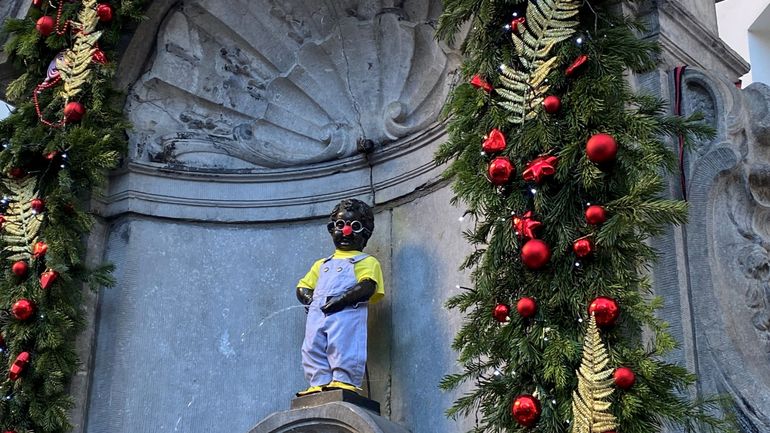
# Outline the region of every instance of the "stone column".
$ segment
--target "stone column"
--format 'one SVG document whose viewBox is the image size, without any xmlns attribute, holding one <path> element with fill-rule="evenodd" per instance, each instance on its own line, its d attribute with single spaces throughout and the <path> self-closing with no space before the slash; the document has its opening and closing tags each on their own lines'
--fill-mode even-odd
<svg viewBox="0 0 770 433">
<path fill-rule="evenodd" d="M 0 27 L 0 99 L 4 99 L 5 91 L 7 84 L 17 76 L 17 72 L 10 63 L 6 52 L 4 52 L 3 47 L 7 39 L 7 36 Z M 0 4 L 0 24 L 4 23 L 6 19 L 13 18 L 22 18 L 26 16 L 31 6 L 31 1 L 23 0 L 3 0 Z"/>
</svg>

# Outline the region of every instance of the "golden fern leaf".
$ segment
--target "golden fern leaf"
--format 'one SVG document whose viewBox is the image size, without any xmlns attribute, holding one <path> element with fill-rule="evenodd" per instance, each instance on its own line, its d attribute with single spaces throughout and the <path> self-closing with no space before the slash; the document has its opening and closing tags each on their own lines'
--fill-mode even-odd
<svg viewBox="0 0 770 433">
<path fill-rule="evenodd" d="M 79 22 L 76 26 L 80 30 L 76 35 L 73 47 L 65 52 L 63 58 L 57 60 L 57 68 L 64 83 L 62 94 L 65 99 L 65 104 L 71 98 L 79 94 L 83 86 L 90 78 L 93 53 L 96 51 L 98 41 L 101 36 L 101 31 L 95 31 L 99 20 L 96 10 L 97 0 L 84 0 L 78 16 Z"/>
<path fill-rule="evenodd" d="M 616 419 L 609 410 L 612 404 L 606 400 L 613 392 L 612 369 L 607 368 L 608 360 L 608 353 L 601 339 L 594 316 L 592 315 L 583 346 L 583 353 L 581 365 L 578 371 L 578 390 L 573 392 L 572 409 L 573 419 L 571 433 L 603 433 L 613 431 L 617 426 Z"/>
<path fill-rule="evenodd" d="M 11 200 L 4 215 L 6 221 L 3 226 L 3 235 L 4 251 L 9 254 L 8 259 L 12 261 L 23 260 L 29 260 L 32 256 L 33 248 L 38 239 L 42 224 L 43 218 L 32 210 L 31 202 L 36 196 L 36 177 L 31 176 L 21 179 L 8 179 L 4 180 L 5 185 L 11 192 Z"/>
<path fill-rule="evenodd" d="M 513 34 L 513 41 L 523 70 L 518 71 L 506 66 L 502 67 L 501 81 L 502 86 L 495 90 L 504 99 L 500 104 L 514 113 L 509 119 L 513 124 L 520 124 L 536 115 L 536 111 L 550 88 L 545 79 L 556 65 L 557 58 L 550 55 L 556 44 L 574 35 L 579 22 L 574 19 L 582 2 L 578 0 L 540 0 L 536 2 L 530 1 L 526 16 L 526 26 L 518 26 L 518 34 Z"/>
</svg>

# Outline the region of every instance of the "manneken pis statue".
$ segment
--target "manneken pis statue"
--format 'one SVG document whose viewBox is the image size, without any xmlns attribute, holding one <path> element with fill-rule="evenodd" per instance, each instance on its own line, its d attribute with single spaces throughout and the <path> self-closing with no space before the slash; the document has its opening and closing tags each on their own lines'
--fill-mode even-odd
<svg viewBox="0 0 770 433">
<path fill-rule="evenodd" d="M 361 388 L 367 357 L 367 319 L 369 302 L 375 303 L 385 295 L 381 268 L 377 259 L 362 252 L 374 229 L 374 218 L 371 208 L 364 202 L 354 199 L 343 200 L 332 210 L 327 228 L 335 246 L 334 254 L 315 262 L 308 273 L 297 283 L 296 294 L 300 302 L 308 306 L 308 313 L 304 341 L 302 347 L 302 366 L 310 387 L 296 394 L 301 396 L 334 389 L 343 389 L 356 392 Z"/>
</svg>

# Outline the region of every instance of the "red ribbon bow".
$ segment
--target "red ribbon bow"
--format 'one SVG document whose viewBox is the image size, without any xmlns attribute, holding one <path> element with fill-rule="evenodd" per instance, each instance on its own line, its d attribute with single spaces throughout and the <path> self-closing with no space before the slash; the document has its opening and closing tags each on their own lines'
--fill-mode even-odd
<svg viewBox="0 0 770 433">
<path fill-rule="evenodd" d="M 574 74 L 577 70 L 585 64 L 589 59 L 588 55 L 582 54 L 567 68 L 565 72 L 566 76 L 570 76 Z"/>
<path fill-rule="evenodd" d="M 552 176 L 555 172 L 555 167 L 558 161 L 558 158 L 554 156 L 541 156 L 528 164 L 522 174 L 525 181 L 534 181 L 539 184 L 545 176 Z"/>
<path fill-rule="evenodd" d="M 544 225 L 542 223 L 533 219 L 532 211 L 528 211 L 522 217 L 516 216 L 513 217 L 513 226 L 517 233 L 520 238 L 529 239 L 534 239 L 536 236 L 534 232 Z"/>
<path fill-rule="evenodd" d="M 480 75 L 476 74 L 472 78 L 470 82 L 474 87 L 483 89 L 485 92 L 489 93 L 493 90 L 493 86 L 483 79 Z"/>
<path fill-rule="evenodd" d="M 519 25 L 522 25 L 526 23 L 526 18 L 524 17 L 520 17 L 512 20 L 510 25 L 513 32 L 517 32 Z"/>
<path fill-rule="evenodd" d="M 18 379 L 22 373 L 29 362 L 30 354 L 27 352 L 21 352 L 16 359 L 9 370 L 9 379 L 14 381 Z"/>
</svg>

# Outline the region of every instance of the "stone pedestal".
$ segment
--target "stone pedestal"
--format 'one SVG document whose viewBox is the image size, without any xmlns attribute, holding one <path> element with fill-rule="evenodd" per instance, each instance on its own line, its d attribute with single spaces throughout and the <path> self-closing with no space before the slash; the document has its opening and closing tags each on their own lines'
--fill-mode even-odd
<svg viewBox="0 0 770 433">
<path fill-rule="evenodd" d="M 370 411 L 381 416 L 380 406 L 379 402 L 361 396 L 353 392 L 339 389 L 339 390 L 327 391 L 295 398 L 291 402 L 290 409 L 300 409 L 314 407 L 334 402 L 338 402 L 349 403 Z"/>
<path fill-rule="evenodd" d="M 291 405 L 292 409 L 287 411 L 273 413 L 259 423 L 248 433 L 409 433 L 407 429 L 384 418 L 379 415 L 379 403 L 359 396 L 351 392 L 339 390 L 326 392 L 294 399 Z"/>
</svg>

